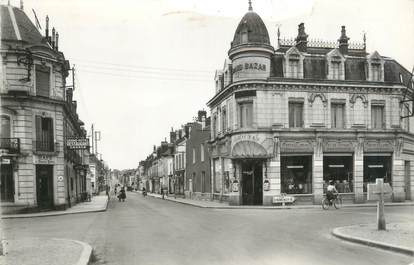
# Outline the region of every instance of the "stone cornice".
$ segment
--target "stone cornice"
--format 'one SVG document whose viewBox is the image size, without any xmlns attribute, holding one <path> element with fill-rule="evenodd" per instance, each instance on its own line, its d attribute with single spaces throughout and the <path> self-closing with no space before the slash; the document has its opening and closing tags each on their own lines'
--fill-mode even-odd
<svg viewBox="0 0 414 265">
<path fill-rule="evenodd" d="M 370 94 L 401 94 L 401 92 L 405 87 L 401 85 L 380 83 L 376 82 L 352 83 L 346 81 L 342 82 L 329 82 L 305 80 L 301 81 L 295 80 L 288 80 L 284 79 L 279 81 L 274 80 L 266 81 L 255 80 L 241 81 L 231 84 L 214 96 L 211 100 L 207 102 L 207 106 L 211 107 L 233 92 L 240 90 L 258 89 L 263 90 L 292 91 L 299 91 L 317 93 L 327 93 L 332 92 L 347 93 Z"/>
</svg>

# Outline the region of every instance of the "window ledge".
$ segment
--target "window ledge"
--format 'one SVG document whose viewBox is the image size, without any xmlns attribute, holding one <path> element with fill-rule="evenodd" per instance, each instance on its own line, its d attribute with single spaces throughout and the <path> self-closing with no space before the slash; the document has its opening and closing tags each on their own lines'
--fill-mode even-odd
<svg viewBox="0 0 414 265">
<path fill-rule="evenodd" d="M 312 128 L 317 127 L 317 128 L 326 127 L 324 123 L 313 123 L 309 126 Z"/>
<path fill-rule="evenodd" d="M 368 127 L 364 124 L 354 124 L 350 127 L 353 128 L 366 128 Z"/>
</svg>

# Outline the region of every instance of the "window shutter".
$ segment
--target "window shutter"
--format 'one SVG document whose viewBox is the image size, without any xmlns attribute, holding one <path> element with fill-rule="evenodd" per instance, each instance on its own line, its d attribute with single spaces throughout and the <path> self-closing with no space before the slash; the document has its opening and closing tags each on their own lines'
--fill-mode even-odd
<svg viewBox="0 0 414 265">
<path fill-rule="evenodd" d="M 36 65 L 36 94 L 39 96 L 49 97 L 50 91 L 50 68 L 46 66 L 38 65 Z"/>
</svg>

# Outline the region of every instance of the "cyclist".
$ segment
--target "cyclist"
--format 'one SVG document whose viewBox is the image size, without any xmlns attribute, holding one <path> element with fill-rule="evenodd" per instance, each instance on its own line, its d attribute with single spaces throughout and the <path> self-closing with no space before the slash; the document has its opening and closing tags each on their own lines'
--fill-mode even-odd
<svg viewBox="0 0 414 265">
<path fill-rule="evenodd" d="M 336 197 L 338 193 L 337 189 L 335 188 L 334 183 L 331 179 L 328 186 L 327 185 L 327 189 L 326 196 L 330 203 L 331 204 L 332 202 Z"/>
</svg>

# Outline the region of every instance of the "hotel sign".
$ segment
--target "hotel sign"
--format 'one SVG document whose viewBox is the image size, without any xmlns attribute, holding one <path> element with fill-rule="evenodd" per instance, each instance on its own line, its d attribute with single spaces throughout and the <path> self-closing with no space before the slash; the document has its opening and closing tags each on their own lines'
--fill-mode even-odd
<svg viewBox="0 0 414 265">
<path fill-rule="evenodd" d="M 66 140 L 66 144 L 67 148 L 74 150 L 85 149 L 89 146 L 89 142 L 87 138 L 69 138 Z"/>
</svg>

